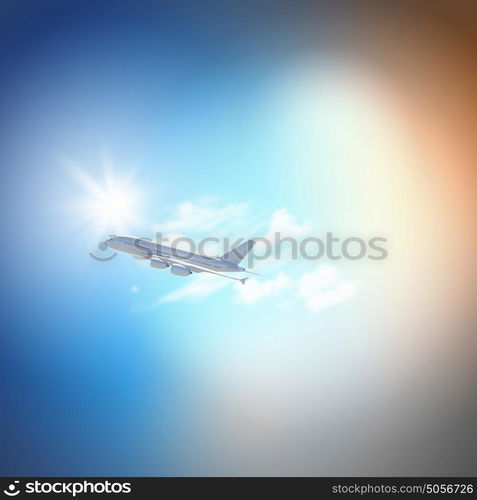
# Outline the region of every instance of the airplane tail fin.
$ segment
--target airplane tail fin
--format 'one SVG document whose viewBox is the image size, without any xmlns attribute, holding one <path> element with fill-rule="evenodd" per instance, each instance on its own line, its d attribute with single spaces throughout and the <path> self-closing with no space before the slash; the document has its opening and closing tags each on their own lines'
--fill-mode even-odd
<svg viewBox="0 0 477 500">
<path fill-rule="evenodd" d="M 221 257 L 224 260 L 231 262 L 235 264 L 239 264 L 256 243 L 255 240 L 249 240 L 232 249 Z"/>
<path fill-rule="evenodd" d="M 248 278 L 249 277 L 240 279 L 240 282 L 244 285 L 246 281 Z"/>
</svg>

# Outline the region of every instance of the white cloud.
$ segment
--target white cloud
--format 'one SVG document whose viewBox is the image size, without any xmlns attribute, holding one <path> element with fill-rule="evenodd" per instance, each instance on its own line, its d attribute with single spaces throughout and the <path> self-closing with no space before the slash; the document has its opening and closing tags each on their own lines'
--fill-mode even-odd
<svg viewBox="0 0 477 500">
<path fill-rule="evenodd" d="M 266 297 L 279 294 L 285 289 L 290 287 L 292 283 L 288 275 L 284 273 L 280 273 L 273 279 L 262 281 L 254 278 L 250 279 L 246 282 L 245 286 L 237 285 L 236 289 L 237 289 L 240 302 L 247 303 L 254 303 Z"/>
<path fill-rule="evenodd" d="M 324 264 L 319 266 L 313 271 L 302 275 L 299 281 L 300 291 L 301 296 L 308 296 L 318 289 L 322 289 L 330 286 L 338 279 L 338 271 L 336 267 L 326 264 Z"/>
<path fill-rule="evenodd" d="M 279 300 L 276 305 L 281 309 L 290 308 L 294 300 L 301 299 L 308 310 L 315 311 L 332 306 L 348 299 L 356 293 L 357 285 L 354 281 L 340 280 L 338 270 L 332 265 L 322 265 L 312 271 L 301 275 L 298 280 L 294 280 L 281 271 L 273 279 L 262 281 L 255 279 L 250 279 L 244 287 L 236 286 L 240 302 L 248 304 L 254 303 L 270 296 L 281 297 L 286 289 L 287 291 L 286 300 Z"/>
<path fill-rule="evenodd" d="M 216 206 L 211 200 L 207 199 L 200 202 L 186 201 L 179 205 L 172 219 L 155 225 L 155 230 L 164 234 L 175 233 L 195 234 L 208 231 L 215 229 L 221 224 L 226 223 L 233 226 L 244 221 L 249 210 L 249 204 L 245 203 L 231 204 L 220 207 Z"/>
<path fill-rule="evenodd" d="M 298 221 L 296 217 L 289 212 L 287 208 L 284 208 L 274 211 L 271 217 L 266 237 L 272 246 L 271 247 L 259 240 L 255 247 L 255 255 L 260 257 L 266 255 L 268 250 L 273 249 L 269 258 L 264 260 L 254 260 L 258 270 L 261 270 L 265 268 L 269 271 L 278 269 L 290 263 L 292 256 L 292 248 L 295 247 L 298 251 L 300 240 L 311 234 L 312 230 L 310 223 L 306 222 L 302 223 Z M 282 240 L 281 244 L 275 246 L 275 236 L 277 232 L 279 236 L 279 241 Z M 293 238 L 297 240 L 295 245 L 288 241 L 282 241 L 287 238 Z M 279 253 L 277 249 L 279 246 Z"/>
<path fill-rule="evenodd" d="M 281 238 L 289 237 L 300 238 L 310 233 L 312 227 L 307 223 L 300 225 L 297 220 L 286 208 L 283 208 L 273 212 L 267 237 L 272 240 L 274 239 L 275 233 L 280 233 Z"/>
<path fill-rule="evenodd" d="M 304 274 L 295 280 L 285 273 L 281 272 L 271 279 L 266 280 L 254 278 L 250 278 L 245 285 L 237 284 L 235 288 L 239 302 L 243 304 L 253 304 L 268 298 L 274 297 L 277 301 L 277 307 L 281 309 L 288 309 L 297 301 L 303 301 L 305 308 L 311 311 L 317 311 L 340 303 L 352 297 L 358 291 L 357 283 L 349 280 L 341 280 L 337 269 L 330 265 L 322 265 L 312 271 Z M 201 299 L 231 285 L 231 282 L 202 272 L 200 276 L 191 277 L 188 283 L 174 291 L 159 298 L 151 308 L 167 303 L 180 301 L 186 299 Z"/>
<path fill-rule="evenodd" d="M 234 234 L 236 238 L 247 238 L 264 235 L 273 243 L 275 238 L 275 233 L 279 233 L 281 238 L 293 237 L 298 240 L 311 233 L 311 227 L 309 223 L 301 223 L 284 207 L 273 212 L 268 222 L 266 214 L 253 211 L 249 203 L 237 203 L 220 205 L 217 200 L 209 197 L 204 197 L 194 201 L 185 201 L 178 206 L 173 214 L 169 219 L 155 225 L 153 230 L 168 238 L 167 244 L 179 237 L 194 237 L 197 243 L 197 236 L 219 237 L 224 236 L 230 237 Z M 288 261 L 291 249 L 290 244 L 285 242 L 282 246 L 281 261 L 272 258 L 267 261 L 266 265 L 273 268 L 280 267 Z M 223 241 L 217 242 L 208 241 L 201 250 L 207 255 L 219 255 L 224 252 Z M 267 249 L 263 242 L 258 241 L 254 249 L 255 254 L 259 256 L 264 255 Z M 181 242 L 176 247 L 186 250 L 190 249 L 189 243 Z M 260 261 L 260 267 L 263 267 L 264 262 Z M 268 231 L 263 229 L 268 226 Z"/>
<path fill-rule="evenodd" d="M 200 298 L 208 296 L 229 285 L 228 282 L 215 276 L 207 275 L 201 273 L 202 275 L 192 278 L 190 282 L 174 291 L 159 298 L 156 304 L 158 305 L 166 303 L 174 302 L 189 298 Z"/>
<path fill-rule="evenodd" d="M 237 284 L 236 288 L 239 302 L 246 304 L 252 304 L 271 297 L 277 298 L 277 307 L 284 309 L 288 308 L 298 301 L 303 301 L 305 308 L 311 311 L 319 310 L 342 302 L 353 296 L 357 290 L 357 283 L 340 279 L 338 271 L 333 265 L 320 265 L 319 267 L 298 277 L 281 272 L 269 279 L 250 278 L 245 285 Z M 230 234 L 238 231 L 244 233 L 242 237 L 250 235 L 250 225 L 254 223 L 266 228 L 265 215 L 252 212 L 248 203 L 231 204 L 220 206 L 215 198 L 202 198 L 197 201 L 186 201 L 179 205 L 173 217 L 155 227 L 159 232 L 173 237 L 204 233 L 209 236 L 223 228 Z M 201 273 L 200 276 L 191 277 L 188 283 L 174 291 L 159 298 L 153 306 L 189 299 L 198 299 L 206 297 L 232 284 L 229 280 Z M 300 221 L 284 207 L 273 212 L 269 223 L 267 236 L 273 243 L 275 233 L 279 233 L 281 238 L 293 237 L 299 240 L 311 234 L 312 228 L 309 222 Z M 291 251 L 285 243 L 279 260 L 271 258 L 266 261 L 259 261 L 260 267 L 265 264 L 269 273 L 274 269 L 290 263 Z M 221 253 L 216 243 L 211 242 L 205 249 L 208 255 L 211 249 L 215 255 Z M 255 248 L 258 256 L 262 255 L 259 242 Z"/>
<path fill-rule="evenodd" d="M 334 305 L 344 301 L 355 295 L 357 289 L 357 285 L 354 281 L 338 280 L 338 272 L 335 267 L 328 265 L 321 265 L 312 272 L 303 274 L 299 280 L 297 293 L 300 298 L 304 299 L 306 308 L 314 311 Z"/>
</svg>

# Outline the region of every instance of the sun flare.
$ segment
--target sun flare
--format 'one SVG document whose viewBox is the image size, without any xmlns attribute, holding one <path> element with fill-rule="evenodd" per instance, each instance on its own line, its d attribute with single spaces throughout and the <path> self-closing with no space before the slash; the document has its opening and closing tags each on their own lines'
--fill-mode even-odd
<svg viewBox="0 0 477 500">
<path fill-rule="evenodd" d="M 137 189 L 134 185 L 132 172 L 126 175 L 119 175 L 110 162 L 103 162 L 102 167 L 103 179 L 97 180 L 83 166 L 76 164 L 72 166 L 72 171 L 82 187 L 82 195 L 74 205 L 82 220 L 86 224 L 98 234 L 102 234 L 120 232 L 124 233 L 134 224 L 138 222 L 140 203 L 140 197 Z"/>
</svg>

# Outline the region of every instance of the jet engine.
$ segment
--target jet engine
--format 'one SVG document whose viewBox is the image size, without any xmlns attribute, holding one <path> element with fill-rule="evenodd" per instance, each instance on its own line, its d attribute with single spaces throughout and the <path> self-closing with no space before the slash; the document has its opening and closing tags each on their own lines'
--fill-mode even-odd
<svg viewBox="0 0 477 500">
<path fill-rule="evenodd" d="M 191 274 L 191 270 L 187 267 L 179 264 L 173 264 L 171 267 L 171 273 L 177 275 L 182 276 L 186 276 L 190 274 Z"/>
<path fill-rule="evenodd" d="M 151 257 L 150 262 L 151 267 L 159 269 L 164 269 L 170 266 L 169 265 L 169 264 L 163 260 L 161 259 L 156 258 L 152 258 Z"/>
</svg>

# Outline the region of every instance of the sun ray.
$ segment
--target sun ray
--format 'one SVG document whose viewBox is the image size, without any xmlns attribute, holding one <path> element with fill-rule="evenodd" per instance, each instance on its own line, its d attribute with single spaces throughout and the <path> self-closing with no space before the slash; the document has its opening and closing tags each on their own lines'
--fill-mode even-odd
<svg viewBox="0 0 477 500">
<path fill-rule="evenodd" d="M 140 196 L 132 181 L 134 176 L 130 174 L 118 175 L 111 158 L 103 156 L 101 161 L 102 181 L 98 181 L 82 166 L 77 162 L 68 161 L 68 165 L 72 173 L 79 183 L 82 189 L 82 196 L 72 204 L 76 212 L 85 223 L 98 235 L 105 235 L 109 233 L 124 233 L 138 221 Z"/>
</svg>

